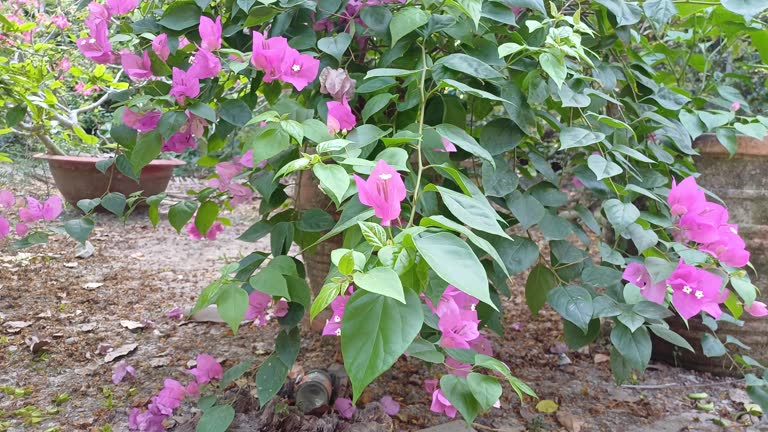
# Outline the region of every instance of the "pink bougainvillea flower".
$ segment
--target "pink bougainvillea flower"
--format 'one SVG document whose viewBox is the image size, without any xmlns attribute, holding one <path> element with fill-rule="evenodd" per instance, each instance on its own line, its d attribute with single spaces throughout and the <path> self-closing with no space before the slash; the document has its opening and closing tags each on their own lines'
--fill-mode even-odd
<svg viewBox="0 0 768 432">
<path fill-rule="evenodd" d="M 327 320 L 322 332 L 322 335 L 327 336 L 341 336 L 341 330 L 343 317 L 346 305 L 351 295 L 339 295 L 331 303 L 331 307 L 333 314 L 331 318 Z M 351 285 L 348 292 L 352 292 Z"/>
<path fill-rule="evenodd" d="M 172 86 L 169 94 L 175 97 L 178 103 L 183 105 L 187 98 L 196 98 L 200 93 L 200 86 L 199 79 L 189 72 L 173 67 L 172 72 Z"/>
<path fill-rule="evenodd" d="M 106 36 L 106 30 L 111 16 L 109 10 L 103 5 L 95 1 L 89 3 L 88 6 L 89 14 L 85 21 L 86 25 L 88 26 L 92 33 L 96 33 L 96 28 L 100 26 L 104 26 L 104 33 Z"/>
<path fill-rule="evenodd" d="M 241 204 L 246 203 L 252 200 L 254 195 L 253 191 L 247 186 L 240 184 L 236 183 L 232 183 L 226 187 L 226 191 L 231 195 L 230 204 L 232 206 L 236 206 Z"/>
<path fill-rule="evenodd" d="M 192 65 L 187 73 L 199 80 L 217 76 L 222 67 L 219 58 L 211 52 L 201 48 L 191 59 Z"/>
<path fill-rule="evenodd" d="M 215 165 L 215 172 L 219 175 L 219 179 L 222 184 L 227 184 L 231 183 L 235 176 L 239 175 L 243 170 L 242 165 L 232 162 L 221 162 Z"/>
<path fill-rule="evenodd" d="M 730 291 L 726 289 L 722 289 L 714 300 L 704 304 L 702 307 L 702 311 L 706 312 L 713 317 L 718 318 L 722 315 L 722 311 L 720 305 L 726 301 L 730 295 Z"/>
<path fill-rule="evenodd" d="M 200 16 L 199 32 L 201 39 L 201 48 L 208 51 L 214 51 L 220 49 L 222 44 L 222 27 L 221 16 L 217 16 L 215 23 L 211 18 L 204 16 Z"/>
<path fill-rule="evenodd" d="M 457 149 L 453 143 L 447 139 L 443 137 L 441 137 L 441 143 L 443 147 L 441 148 L 435 148 L 434 151 L 439 152 L 443 152 L 448 153 L 453 152 L 457 152 Z"/>
<path fill-rule="evenodd" d="M 112 380 L 113 384 L 117 385 L 123 381 L 126 376 L 136 377 L 136 373 L 135 369 L 124 360 L 119 361 L 121 362 L 116 363 L 113 367 Z"/>
<path fill-rule="evenodd" d="M 1 239 L 9 235 L 10 231 L 10 224 L 8 220 L 1 215 L 0 216 L 0 239 Z"/>
<path fill-rule="evenodd" d="M 6 190 L 0 190 L 0 207 L 8 208 L 12 207 L 15 203 L 15 199 L 13 194 L 10 191 Z"/>
<path fill-rule="evenodd" d="M 186 395 L 186 389 L 182 384 L 175 380 L 168 378 L 164 380 L 164 387 L 157 395 L 151 398 L 150 411 L 155 410 L 159 413 L 168 416 L 172 415 L 174 409 L 178 408 L 183 401 Z"/>
<path fill-rule="evenodd" d="M 66 16 L 60 15 L 55 15 L 51 17 L 51 21 L 52 21 L 54 25 L 60 29 L 64 29 L 69 27 L 71 25 L 70 24 Z"/>
<path fill-rule="evenodd" d="M 732 103 L 730 107 L 730 110 L 734 112 L 738 111 L 741 107 L 741 105 L 739 101 L 736 101 Z"/>
<path fill-rule="evenodd" d="M 215 221 L 211 226 L 208 231 L 204 237 L 199 231 L 193 222 L 190 222 L 187 226 L 187 231 L 191 239 L 196 240 L 201 240 L 204 238 L 207 240 L 211 241 L 215 240 L 220 233 L 223 232 L 224 228 L 223 224 L 219 221 Z"/>
<path fill-rule="evenodd" d="M 187 395 L 192 396 L 198 396 L 200 395 L 200 391 L 199 384 L 195 381 L 190 381 L 185 388 Z"/>
<path fill-rule="evenodd" d="M 128 426 L 130 430 L 136 430 L 144 432 L 163 432 L 166 430 L 162 422 L 169 416 L 160 413 L 155 409 L 150 409 L 142 412 L 139 408 L 133 408 L 129 416 Z"/>
<path fill-rule="evenodd" d="M 141 133 L 145 133 L 150 131 L 156 129 L 162 114 L 160 111 L 155 110 L 142 113 L 138 113 L 128 108 L 123 111 L 122 120 L 125 125 Z"/>
<path fill-rule="evenodd" d="M 335 134 L 342 130 L 345 133 L 353 129 L 356 124 L 356 119 L 351 110 L 345 95 L 341 102 L 335 101 L 329 101 L 326 103 L 328 111 L 327 116 L 327 126 L 330 134 Z"/>
<path fill-rule="evenodd" d="M 247 150 L 240 158 L 236 160 L 236 162 L 247 168 L 254 168 L 253 154 L 253 150 Z"/>
<path fill-rule="evenodd" d="M 183 313 L 182 309 L 175 305 L 172 309 L 168 310 L 167 315 L 168 318 L 175 319 L 182 319 L 183 317 Z"/>
<path fill-rule="evenodd" d="M 471 349 L 478 353 L 483 354 L 488 356 L 492 356 L 493 354 L 492 344 L 490 340 L 485 336 L 481 334 L 479 337 L 471 341 L 470 344 Z"/>
<path fill-rule="evenodd" d="M 468 363 L 463 363 L 449 356 L 445 359 L 445 363 L 449 370 L 451 374 L 456 375 L 462 377 L 466 377 L 470 373 L 472 369 L 472 365 Z"/>
<path fill-rule="evenodd" d="M 52 196 L 42 204 L 39 201 L 32 197 L 28 196 L 26 200 L 26 207 L 19 210 L 19 218 L 24 222 L 33 222 L 44 219 L 44 220 L 49 221 L 55 220 L 61 213 L 63 209 L 63 203 L 60 197 L 56 196 Z"/>
<path fill-rule="evenodd" d="M 690 211 L 682 216 L 678 223 L 683 238 L 702 244 L 713 242 L 719 238 L 720 234 L 719 230 L 721 226 L 727 224 L 728 218 L 728 212 L 723 206 L 710 202 L 706 202 L 694 211 Z"/>
<path fill-rule="evenodd" d="M 22 222 L 20 222 L 16 224 L 15 229 L 16 234 L 20 237 L 22 237 L 26 235 L 29 231 L 29 226 Z"/>
<path fill-rule="evenodd" d="M 746 249 L 746 245 L 744 241 L 738 234 L 738 229 L 737 225 L 727 224 L 719 227 L 719 236 L 716 240 L 701 247 L 700 250 L 710 254 L 726 265 L 734 267 L 743 267 L 749 262 L 750 254 Z"/>
<path fill-rule="evenodd" d="M 46 200 L 43 206 L 42 211 L 42 218 L 47 221 L 52 221 L 59 217 L 63 209 L 63 202 L 59 196 L 54 195 Z"/>
<path fill-rule="evenodd" d="M 749 307 L 744 309 L 750 314 L 755 317 L 761 317 L 768 316 L 768 307 L 765 303 L 758 301 L 753 301 Z"/>
<path fill-rule="evenodd" d="M 438 387 L 438 380 L 434 379 L 424 381 L 426 391 L 432 394 L 432 401 L 430 409 L 433 412 L 440 414 L 444 414 L 453 419 L 457 414 L 457 410 L 443 394 L 441 390 Z"/>
<path fill-rule="evenodd" d="M 354 174 L 354 178 L 358 189 L 359 200 L 364 204 L 373 208 L 376 216 L 382 219 L 381 226 L 390 226 L 392 220 L 396 219 L 400 216 L 401 210 L 401 202 L 405 199 L 407 192 L 403 181 L 399 173 L 384 160 L 379 160 L 366 181 Z"/>
<path fill-rule="evenodd" d="M 452 298 L 447 298 L 440 301 L 436 309 L 436 314 L 439 316 L 438 327 L 442 333 L 439 345 L 446 348 L 453 348 L 470 349 L 469 342 L 475 339 L 479 336 L 478 326 L 479 322 L 476 310 L 462 310 Z"/>
<path fill-rule="evenodd" d="M 196 144 L 194 138 L 189 130 L 181 131 L 175 133 L 167 140 L 163 142 L 162 151 L 166 152 L 183 153 L 186 148 L 195 148 Z"/>
<path fill-rule="evenodd" d="M 222 366 L 219 363 L 215 358 L 207 354 L 199 354 L 196 361 L 197 363 L 196 367 L 186 371 L 195 377 L 198 384 L 203 385 L 214 379 L 221 379 L 223 372 Z"/>
<path fill-rule="evenodd" d="M 289 310 L 289 304 L 287 300 L 283 298 L 281 298 L 275 305 L 273 309 L 273 313 L 275 317 L 282 317 L 286 316 Z"/>
<path fill-rule="evenodd" d="M 664 304 L 667 290 L 665 280 L 654 284 L 651 276 L 646 267 L 641 264 L 636 262 L 631 262 L 626 268 L 623 273 L 623 279 L 640 288 L 641 295 L 650 301 L 659 304 Z"/>
<path fill-rule="evenodd" d="M 337 398 L 334 403 L 334 406 L 341 416 L 347 419 L 351 419 L 354 415 L 358 409 L 352 404 L 352 401 L 348 398 Z"/>
<path fill-rule="evenodd" d="M 153 75 L 151 69 L 151 64 L 148 51 L 144 51 L 141 57 L 129 51 L 124 51 L 120 53 L 121 64 L 127 75 L 134 80 L 142 80 L 151 78 Z"/>
<path fill-rule="evenodd" d="M 264 81 L 269 82 L 280 78 L 282 70 L 282 59 L 286 52 L 291 49 L 288 45 L 287 40 L 283 37 L 279 37 L 265 38 L 264 35 L 258 32 L 253 32 L 253 44 L 251 62 L 255 68 L 259 69 L 265 72 Z"/>
<path fill-rule="evenodd" d="M 292 84 L 297 91 L 301 91 L 311 82 L 317 78 L 319 69 L 320 61 L 317 59 L 308 55 L 300 54 L 296 49 L 289 49 L 285 54 L 281 63 L 281 73 L 280 80 L 287 83 Z"/>
<path fill-rule="evenodd" d="M 694 177 L 687 177 L 678 184 L 673 178 L 671 187 L 667 200 L 670 207 L 670 213 L 674 216 L 681 216 L 689 212 L 696 211 L 704 205 L 706 201 L 705 194 L 698 186 Z"/>
<path fill-rule="evenodd" d="M 138 6 L 139 0 L 106 0 L 106 6 L 111 15 L 123 15 L 131 12 Z"/>
<path fill-rule="evenodd" d="M 76 44 L 81 53 L 86 57 L 95 62 L 101 64 L 107 64 L 112 62 L 114 57 L 111 44 L 108 38 L 107 23 L 103 22 L 91 28 L 91 37 L 77 39 Z"/>
<path fill-rule="evenodd" d="M 385 395 L 380 399 L 380 403 L 384 409 L 385 413 L 391 416 L 397 415 L 400 409 L 400 404 L 396 401 L 389 395 Z"/>
<path fill-rule="evenodd" d="M 571 179 L 571 183 L 574 187 L 579 188 L 584 188 L 585 186 L 583 182 L 577 177 L 572 177 Z"/>
<path fill-rule="evenodd" d="M 151 45 L 153 51 L 161 60 L 166 61 L 170 55 L 170 50 L 168 46 L 168 34 L 163 33 L 156 36 Z"/>
<path fill-rule="evenodd" d="M 272 300 L 271 296 L 257 290 L 255 290 L 249 294 L 249 304 L 244 319 L 247 320 L 253 320 L 257 326 L 263 326 L 267 324 L 266 312 Z"/>
<path fill-rule="evenodd" d="M 68 57 L 63 57 L 58 63 L 56 67 L 58 68 L 56 69 L 62 72 L 66 72 L 70 70 L 71 68 L 71 63 Z"/>
<path fill-rule="evenodd" d="M 714 274 L 702 269 L 686 264 L 681 260 L 677 267 L 670 275 L 666 282 L 673 289 L 672 303 L 683 318 L 689 319 L 704 309 L 707 305 L 725 300 L 722 296 L 722 279 Z M 719 317 L 719 307 L 716 313 L 715 319 Z M 712 308 L 708 307 L 708 314 Z"/>
</svg>

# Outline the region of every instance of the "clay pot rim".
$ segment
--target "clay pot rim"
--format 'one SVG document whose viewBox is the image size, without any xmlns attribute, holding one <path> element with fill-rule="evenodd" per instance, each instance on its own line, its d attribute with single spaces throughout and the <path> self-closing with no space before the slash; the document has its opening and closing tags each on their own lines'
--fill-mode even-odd
<svg viewBox="0 0 768 432">
<path fill-rule="evenodd" d="M 43 153 L 33 154 L 33 158 L 43 160 L 69 162 L 76 162 L 94 164 L 97 162 L 105 159 L 96 157 L 86 156 L 74 156 L 54 155 Z M 186 165 L 186 162 L 175 158 L 171 159 L 156 159 L 151 161 L 147 166 L 179 166 Z"/>
<path fill-rule="evenodd" d="M 740 134 L 736 134 L 737 144 L 737 151 L 734 157 L 747 156 L 768 157 L 768 136 L 761 141 L 746 135 Z M 727 150 L 722 146 L 715 133 L 704 133 L 695 139 L 694 144 L 694 148 L 702 154 L 730 156 Z"/>
</svg>

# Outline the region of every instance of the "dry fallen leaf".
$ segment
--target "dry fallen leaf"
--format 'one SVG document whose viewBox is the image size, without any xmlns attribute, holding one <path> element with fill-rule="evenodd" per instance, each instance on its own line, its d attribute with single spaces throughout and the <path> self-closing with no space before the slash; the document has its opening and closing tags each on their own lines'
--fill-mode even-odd
<svg viewBox="0 0 768 432">
<path fill-rule="evenodd" d="M 104 285 L 103 283 L 97 282 L 89 282 L 83 285 L 83 288 L 87 290 L 91 290 L 96 289 Z"/>
<path fill-rule="evenodd" d="M 597 364 L 607 362 L 611 359 L 610 358 L 608 355 L 602 354 L 595 354 L 594 359 L 594 363 Z"/>
<path fill-rule="evenodd" d="M 78 258 L 84 259 L 88 258 L 93 255 L 95 251 L 95 247 L 91 243 L 90 241 L 86 241 L 85 244 L 78 244 L 75 256 Z"/>
<path fill-rule="evenodd" d="M 104 362 L 111 362 L 119 358 L 127 355 L 134 351 L 139 345 L 135 343 L 125 344 L 115 349 L 108 352 L 105 357 Z"/>
<path fill-rule="evenodd" d="M 30 350 L 34 354 L 36 354 L 43 350 L 46 346 L 50 345 L 51 341 L 49 340 L 41 340 L 36 336 L 29 336 L 25 341 Z"/>
<path fill-rule="evenodd" d="M 120 325 L 132 331 L 134 330 L 141 329 L 145 327 L 141 322 L 128 320 L 120 320 Z"/>
<path fill-rule="evenodd" d="M 90 322 L 88 323 L 79 324 L 73 327 L 75 328 L 75 329 L 82 332 L 88 332 L 92 331 L 98 327 L 98 323 L 94 322 Z"/>
<path fill-rule="evenodd" d="M 3 324 L 4 326 L 17 329 L 25 328 L 33 324 L 32 322 L 22 321 L 8 321 Z"/>
<path fill-rule="evenodd" d="M 570 432 L 580 432 L 582 427 L 585 425 L 585 421 L 575 416 L 567 410 L 561 410 L 556 413 L 556 417 L 559 423 L 564 427 Z"/>
<path fill-rule="evenodd" d="M 559 406 L 555 401 L 551 400 L 542 400 L 536 404 L 536 410 L 541 413 L 550 414 L 555 412 L 558 410 Z"/>
<path fill-rule="evenodd" d="M 74 268 L 78 266 L 78 263 L 74 262 L 67 262 L 69 263 L 64 263 L 63 266 L 67 268 Z"/>
</svg>

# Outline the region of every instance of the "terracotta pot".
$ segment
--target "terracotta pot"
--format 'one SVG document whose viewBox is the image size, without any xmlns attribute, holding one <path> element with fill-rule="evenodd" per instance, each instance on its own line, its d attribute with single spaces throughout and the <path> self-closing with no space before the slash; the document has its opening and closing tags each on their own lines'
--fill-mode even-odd
<svg viewBox="0 0 768 432">
<path fill-rule="evenodd" d="M 74 206 L 82 199 L 90 199 L 102 196 L 106 192 L 119 192 L 127 197 L 131 194 L 142 190 L 142 196 L 148 197 L 165 191 L 172 176 L 174 168 L 186 163 L 177 159 L 163 160 L 154 160 L 142 170 L 139 182 L 125 176 L 112 166 L 107 170 L 106 174 L 100 172 L 96 167 L 96 162 L 102 159 L 91 157 L 78 157 L 41 154 L 35 154 L 34 158 L 48 161 L 49 166 L 56 185 L 66 201 Z M 110 174 L 112 179 L 110 184 Z"/>
<path fill-rule="evenodd" d="M 754 265 L 760 278 L 756 281 L 755 274 L 750 275 L 759 287 L 766 284 L 768 269 L 768 139 L 762 141 L 746 136 L 737 136 L 738 150 L 732 158 L 713 134 L 704 134 L 695 140 L 695 146 L 701 155 L 695 158 L 697 170 L 702 174 L 696 181 L 703 187 L 714 193 L 724 201 L 729 211 L 729 221 L 739 225 L 739 233 L 745 240 Z M 672 329 L 682 335 L 696 350 L 697 354 L 677 348 L 662 340 L 654 338 L 653 356 L 658 360 L 691 369 L 709 372 L 718 375 L 733 375 L 738 373 L 727 357 L 709 358 L 701 354 L 701 335 L 708 331 L 699 318 L 689 319 L 690 329 L 686 329 L 679 317 L 668 320 Z M 726 345 L 728 349 L 751 357 L 763 364 L 768 364 L 768 319 L 754 318 L 745 313 L 741 318 L 746 324 L 742 327 L 721 322 L 717 333 L 723 343 L 729 334 L 752 348 L 748 351 L 731 344 Z"/>
</svg>

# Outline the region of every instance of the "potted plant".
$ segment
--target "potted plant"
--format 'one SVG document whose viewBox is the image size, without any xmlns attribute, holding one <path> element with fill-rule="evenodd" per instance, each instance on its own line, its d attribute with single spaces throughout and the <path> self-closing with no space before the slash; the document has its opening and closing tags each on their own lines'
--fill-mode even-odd
<svg viewBox="0 0 768 432">
<path fill-rule="evenodd" d="M 130 51 L 120 57 L 136 60 L 122 65 L 135 84 L 115 122 L 140 125 L 134 145 L 123 145 L 125 158 L 140 167 L 159 154 L 166 139 L 184 147 L 199 136 L 202 163 L 217 167 L 208 185 L 169 209 L 168 223 L 199 238 L 213 238 L 225 227 L 224 211 L 259 193 L 261 218 L 238 238 L 251 242 L 270 235 L 270 250 L 257 250 L 222 270 L 220 278 L 204 289 L 193 311 L 214 304 L 234 332 L 246 316 L 265 326 L 271 315 L 281 326 L 273 354 L 259 368 L 254 378 L 262 406 L 277 395 L 301 347 L 298 325 L 306 314 L 313 318 L 328 307 L 333 311 L 322 332 L 339 340 L 355 403 L 365 387 L 405 355 L 447 366 L 439 380 L 427 382 L 433 411 L 453 417 L 459 412 L 468 422 L 496 405 L 505 379 L 522 399 L 536 394 L 494 355 L 483 328 L 503 332 L 501 296 L 524 295 L 507 286 L 508 276 L 530 270 L 524 294 L 533 315 L 547 303 L 563 316 L 565 341 L 574 349 L 596 340 L 603 320 L 611 323 L 611 367 L 619 383 L 647 367 L 652 352 L 651 333 L 684 349 L 693 348 L 663 320 L 673 315 L 727 317 L 754 306 L 755 286 L 740 284 L 745 272 L 705 246 L 725 238 L 732 223 L 695 183 L 692 140 L 680 113 L 690 100 L 684 88 L 648 64 L 656 58 L 635 55 L 673 15 L 668 9 L 607 2 L 551 4 L 523 1 L 372 2 L 280 1 L 267 4 L 246 1 L 142 3 L 116 0 L 89 4 L 89 21 L 96 37 L 77 47 L 93 61 L 112 61 L 103 41 L 115 33 Z M 330 272 L 314 299 L 306 281 L 306 268 L 290 248 L 295 242 L 303 252 L 339 234 L 344 242 L 331 252 Z M 333 206 L 307 208 L 289 199 L 294 180 L 310 173 Z M 189 390 L 168 407 L 158 398 L 130 416 L 133 429 L 162 423 L 186 397 L 197 397 Z M 218 398 L 199 420 L 225 429 L 235 416 L 232 406 Z M 574 177 L 593 194 L 590 207 L 573 203 L 561 188 Z M 597 242 L 587 232 L 601 233 L 599 217 L 633 247 Z M 766 381 L 751 374 L 748 391 L 765 405 Z M 148 199 L 152 223 L 160 222 L 156 209 L 162 197 Z M 534 230 L 547 244 L 546 255 L 532 239 Z M 177 381 L 160 390 L 163 395 L 182 387 Z M 600 252 L 599 263 L 590 259 L 593 249 Z M 79 222 L 93 227 L 87 215 Z"/>
<path fill-rule="evenodd" d="M 77 2 L 64 2 L 54 11 L 47 11 L 32 4 L 10 2 L 0 7 L 0 56 L 5 59 L 0 67 L 0 97 L 2 101 L 3 133 L 15 133 L 27 140 L 31 148 L 40 148 L 46 151 L 34 157 L 47 161 L 57 187 L 68 202 L 74 206 L 81 200 L 101 197 L 110 192 L 119 193 L 125 197 L 140 191 L 147 197 L 164 191 L 176 166 L 183 165 L 182 161 L 174 159 L 160 159 L 153 161 L 143 170 L 120 158 L 119 144 L 114 137 L 120 132 L 112 130 L 108 121 L 103 125 L 110 112 L 104 108 L 119 99 L 119 92 L 129 88 L 122 71 L 110 70 L 104 63 L 95 66 L 73 53 L 76 42 L 68 37 L 73 28 L 67 17 L 75 16 Z M 88 155 L 104 151 L 119 155 L 111 158 Z M 121 138 L 130 141 L 130 132 L 123 131 Z"/>
</svg>

